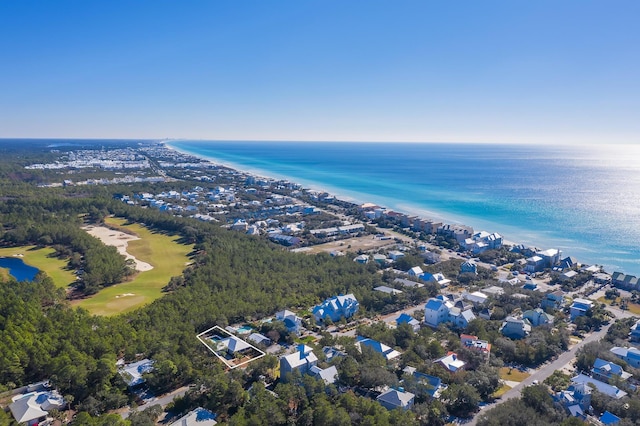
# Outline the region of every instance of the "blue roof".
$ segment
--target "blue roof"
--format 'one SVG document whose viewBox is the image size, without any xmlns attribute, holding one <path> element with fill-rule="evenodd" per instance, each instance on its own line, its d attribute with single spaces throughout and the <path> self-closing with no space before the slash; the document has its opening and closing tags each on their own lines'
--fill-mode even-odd
<svg viewBox="0 0 640 426">
<path fill-rule="evenodd" d="M 427 392 L 432 398 L 435 393 L 440 387 L 442 383 L 440 378 L 426 374 L 418 372 L 414 372 L 413 375 L 416 379 L 422 381 L 426 381 L 431 388 Z"/>
<path fill-rule="evenodd" d="M 396 319 L 397 324 L 405 323 L 409 323 L 413 321 L 418 321 L 411 316 L 405 313 L 403 313 Z"/>
<path fill-rule="evenodd" d="M 598 358 L 594 361 L 594 366 L 593 364 L 594 369 L 599 369 L 607 365 L 609 365 L 612 374 L 618 375 L 622 375 L 623 371 L 622 367 L 617 364 Z"/>
<path fill-rule="evenodd" d="M 434 299 L 430 299 L 427 303 L 425 307 L 427 309 L 434 310 L 438 310 L 442 306 L 443 302 L 442 300 Z"/>
<path fill-rule="evenodd" d="M 602 415 L 599 420 L 604 424 L 607 425 L 615 424 L 619 422 L 620 422 L 621 419 L 608 411 L 605 411 Z"/>
</svg>

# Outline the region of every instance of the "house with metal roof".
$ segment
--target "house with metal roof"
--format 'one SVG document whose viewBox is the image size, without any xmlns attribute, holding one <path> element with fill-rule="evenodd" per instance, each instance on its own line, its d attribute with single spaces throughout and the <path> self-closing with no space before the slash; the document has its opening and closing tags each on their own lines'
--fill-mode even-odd
<svg viewBox="0 0 640 426">
<path fill-rule="evenodd" d="M 368 338 L 358 336 L 356 340 L 356 346 L 361 352 L 363 345 L 372 349 L 376 352 L 381 354 L 385 359 L 385 360 L 389 361 L 398 357 L 402 354 L 389 346 L 375 340 Z"/>
<path fill-rule="evenodd" d="M 348 294 L 346 295 L 338 295 L 325 300 L 322 304 L 315 306 L 312 310 L 314 317 L 317 322 L 323 322 L 328 318 L 335 322 L 339 321 L 342 318 L 350 318 L 359 310 L 359 303 L 353 294 Z"/>
<path fill-rule="evenodd" d="M 401 389 L 391 389 L 379 395 L 376 399 L 381 405 L 390 410 L 398 408 L 406 410 L 411 408 L 413 406 L 415 395 L 410 392 L 406 392 Z"/>
<path fill-rule="evenodd" d="M 626 362 L 632 367 L 636 368 L 640 368 L 640 350 L 634 347 L 613 347 L 610 351 L 615 355 Z"/>
</svg>

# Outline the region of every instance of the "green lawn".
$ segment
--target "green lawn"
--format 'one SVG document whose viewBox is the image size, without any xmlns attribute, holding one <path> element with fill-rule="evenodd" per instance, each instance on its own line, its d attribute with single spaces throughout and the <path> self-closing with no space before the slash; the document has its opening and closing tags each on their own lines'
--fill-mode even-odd
<svg viewBox="0 0 640 426">
<path fill-rule="evenodd" d="M 493 398 L 498 398 L 505 394 L 507 391 L 511 389 L 511 387 L 505 384 L 493 393 Z"/>
<path fill-rule="evenodd" d="M 67 262 L 51 256 L 56 251 L 50 247 L 39 248 L 34 246 L 21 246 L 23 247 L 5 248 L 0 249 L 0 257 L 12 257 L 18 254 L 22 254 L 22 258 L 23 262 L 31 266 L 35 267 L 44 272 L 51 278 L 56 286 L 64 288 L 75 281 L 76 277 L 72 271 L 66 270 Z"/>
<path fill-rule="evenodd" d="M 113 315 L 133 310 L 151 302 L 163 296 L 161 290 L 169 281 L 171 277 L 180 275 L 189 261 L 188 255 L 193 249 L 193 245 L 184 245 L 177 242 L 180 237 L 154 232 L 138 224 L 125 225 L 126 220 L 115 218 L 106 219 L 107 224 L 136 234 L 141 240 L 129 241 L 127 251 L 136 258 L 152 265 L 154 269 L 138 273 L 130 281 L 118 284 L 104 289 L 89 298 L 74 302 L 74 306 L 80 306 L 97 315 Z"/>
<path fill-rule="evenodd" d="M 530 376 L 530 374 L 526 372 L 522 372 L 515 368 L 506 367 L 502 367 L 500 370 L 500 379 L 508 381 L 520 382 Z"/>
</svg>

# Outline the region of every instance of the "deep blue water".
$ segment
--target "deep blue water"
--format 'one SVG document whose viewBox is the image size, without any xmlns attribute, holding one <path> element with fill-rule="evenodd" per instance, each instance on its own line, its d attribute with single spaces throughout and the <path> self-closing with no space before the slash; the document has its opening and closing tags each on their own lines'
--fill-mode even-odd
<svg viewBox="0 0 640 426">
<path fill-rule="evenodd" d="M 9 273 L 18 281 L 32 281 L 35 277 L 39 271 L 37 268 L 31 266 L 24 263 L 22 259 L 13 257 L 0 257 L 0 267 L 9 269 Z"/>
<path fill-rule="evenodd" d="M 640 149 L 633 146 L 607 146 L 603 147 L 508 145 L 378 143 L 172 141 L 169 145 L 176 149 L 263 176 L 289 179 L 310 188 L 323 189 L 342 198 L 360 202 L 372 202 L 395 210 L 472 226 L 476 230 L 498 231 L 508 240 L 542 248 L 557 248 L 585 263 L 602 265 L 610 272 L 640 273 Z"/>
</svg>

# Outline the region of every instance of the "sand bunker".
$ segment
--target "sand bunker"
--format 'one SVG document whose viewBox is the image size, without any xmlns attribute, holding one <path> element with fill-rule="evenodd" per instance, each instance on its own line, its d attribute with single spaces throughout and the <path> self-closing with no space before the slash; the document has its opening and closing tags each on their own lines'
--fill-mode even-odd
<svg viewBox="0 0 640 426">
<path fill-rule="evenodd" d="M 153 269 L 153 266 L 148 263 L 139 260 L 127 252 L 128 241 L 137 240 L 141 238 L 122 232 L 113 230 L 106 227 L 89 225 L 82 228 L 91 235 L 101 240 L 104 244 L 116 247 L 118 251 L 128 259 L 132 259 L 135 263 L 135 270 L 142 272 Z"/>
</svg>

